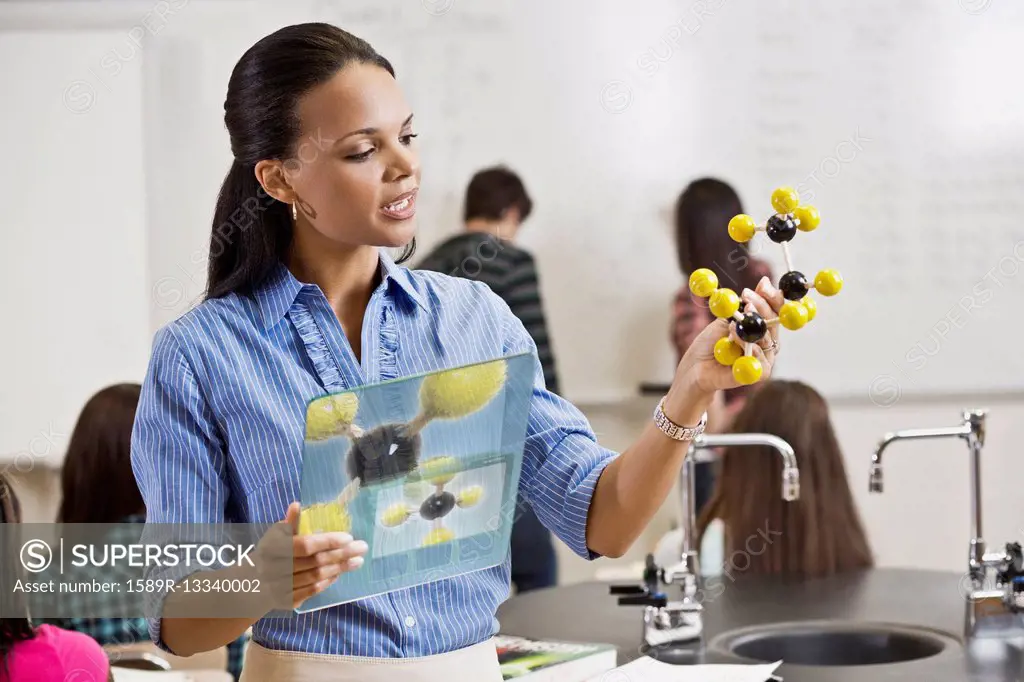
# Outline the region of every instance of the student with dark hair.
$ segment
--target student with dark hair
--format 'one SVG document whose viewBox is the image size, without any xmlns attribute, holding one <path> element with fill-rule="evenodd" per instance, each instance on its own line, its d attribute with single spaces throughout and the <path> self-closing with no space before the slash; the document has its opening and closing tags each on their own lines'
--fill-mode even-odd
<svg viewBox="0 0 1024 682">
<path fill-rule="evenodd" d="M 47 623 L 33 627 L 23 593 L 13 589 L 17 580 L 25 578 L 18 571 L 19 563 L 10 559 L 19 555 L 15 534 L 4 534 L 7 547 L 0 548 L 0 587 L 2 591 L 5 610 L 9 613 L 20 612 L 20 616 L 0 618 L 0 682 L 63 682 L 74 679 L 102 681 L 112 679 L 108 658 L 99 644 L 84 634 L 68 631 Z M 0 523 L 9 524 L 20 523 L 20 506 L 14 492 L 7 479 L 0 473 Z"/>
<path fill-rule="evenodd" d="M 555 361 L 541 297 L 538 273 L 533 255 L 513 243 L 532 211 L 533 205 L 524 184 L 516 173 L 500 165 L 477 172 L 467 186 L 464 204 L 464 230 L 441 243 L 418 263 L 417 268 L 480 281 L 501 297 L 526 328 L 537 348 L 547 390 L 558 395 L 560 390 Z"/>
<path fill-rule="evenodd" d="M 686 281 L 675 295 L 670 337 L 679 362 L 697 336 L 715 319 L 709 310 L 707 300 L 695 296 L 689 291 L 688 278 L 692 272 L 701 268 L 711 269 L 719 277 L 719 286 L 730 288 L 739 293 L 745 289 L 755 290 L 763 277 L 771 278 L 771 271 L 766 263 L 750 254 L 746 245 L 735 242 L 728 233 L 727 227 L 731 217 L 744 212 L 739 196 L 731 186 L 720 180 L 709 178 L 701 178 L 690 183 L 677 198 L 674 214 L 675 240 L 679 267 Z M 726 429 L 732 416 L 741 408 L 746 397 L 760 385 L 737 386 L 722 392 L 715 399 L 709 421 L 709 431 Z M 714 464 L 705 462 L 696 466 L 695 507 L 698 514 L 709 498 L 714 479 Z"/>
<path fill-rule="evenodd" d="M 727 447 L 721 455 L 722 467 L 710 501 L 697 520 L 697 537 L 702 574 L 709 576 L 737 573 L 729 558 L 743 553 L 743 573 L 778 575 L 797 578 L 814 578 L 870 568 L 874 565 L 872 551 L 850 487 L 842 454 L 825 399 L 811 387 L 799 381 L 771 380 L 748 398 L 729 430 L 738 433 L 769 433 L 785 440 L 792 445 L 800 472 L 800 499 L 788 503 L 780 497 L 777 483 L 782 477 L 782 464 L 776 452 L 768 446 Z M 679 561 L 681 534 L 672 532 L 659 543 L 659 559 Z M 749 549 L 749 538 L 765 538 L 763 550 L 753 555 Z"/>
<path fill-rule="evenodd" d="M 677 200 L 674 213 L 674 228 L 678 262 L 682 275 L 688 280 L 690 274 L 698 269 L 707 268 L 713 270 L 719 278 L 719 286 L 731 288 L 738 293 L 745 288 L 754 290 L 762 277 L 772 277 L 768 264 L 750 253 L 747 245 L 734 241 L 727 232 L 728 223 L 734 215 L 744 213 L 743 206 L 735 190 L 725 182 L 711 178 L 702 178 L 692 182 L 682 191 Z M 708 307 L 707 300 L 691 295 L 687 281 L 678 291 L 675 300 L 671 338 L 678 359 L 682 358 L 694 339 L 714 318 Z M 735 412 L 741 407 L 743 399 L 759 385 L 741 386 L 723 392 L 724 403 Z"/>
<path fill-rule="evenodd" d="M 130 457 L 131 435 L 141 389 L 140 384 L 127 383 L 108 386 L 91 396 L 83 407 L 74 426 L 62 466 L 61 477 L 62 498 L 57 517 L 57 523 L 117 523 L 130 519 L 144 519 L 145 505 L 135 480 Z"/>
<path fill-rule="evenodd" d="M 792 444 L 800 472 L 801 498 L 790 503 L 782 499 L 772 481 L 781 480 L 782 465 L 777 454 L 767 447 L 733 447 L 723 451 L 721 473 L 710 502 L 698 519 L 698 542 L 718 532 L 723 559 L 742 546 L 746 539 L 766 525 L 776 533 L 764 552 L 750 560 L 750 573 L 811 577 L 820 577 L 873 567 L 874 559 L 850 486 L 842 452 L 830 416 L 827 402 L 818 392 L 803 382 L 773 380 L 749 397 L 730 428 L 734 433 L 753 432 L 774 434 Z"/>
<path fill-rule="evenodd" d="M 552 393 L 560 393 L 555 363 L 541 299 L 539 281 L 534 259 L 529 252 L 516 246 L 513 241 L 532 210 L 532 201 L 520 177 L 504 165 L 480 170 L 472 178 L 466 190 L 464 206 L 464 231 L 444 241 L 419 263 L 418 269 L 430 270 L 483 282 L 508 305 L 513 314 L 522 322 L 536 347 L 543 371 L 545 388 Z M 511 580 L 519 593 L 557 584 L 557 559 L 551 533 L 543 525 L 527 502 L 519 499 L 511 539 Z"/>
<path fill-rule="evenodd" d="M 145 520 L 145 505 L 133 473 L 131 461 L 131 437 L 141 390 L 140 384 L 126 383 L 108 386 L 94 394 L 85 404 L 75 424 L 65 456 L 61 474 L 62 499 L 56 522 L 72 524 L 111 524 L 114 534 L 104 539 L 113 544 L 131 545 L 139 542 Z M 129 618 L 89 617 L 83 615 L 58 619 L 47 619 L 48 623 L 87 634 L 103 646 L 131 644 L 149 640 L 148 623 L 144 617 Z M 75 595 L 66 595 L 63 610 L 68 613 L 84 612 L 95 605 L 95 599 L 122 600 L 137 603 L 136 595 L 113 592 L 82 597 L 90 602 L 79 607 L 74 604 Z M 240 676 L 247 638 L 243 636 L 227 646 L 228 670 L 237 680 Z M 97 580 L 106 579 L 101 571 L 97 571 Z M 111 612 L 123 611 L 114 607 Z M 125 575 L 125 582 L 133 576 Z"/>
<path fill-rule="evenodd" d="M 364 41 L 331 25 L 316 23 L 286 27 L 258 41 L 240 59 L 229 79 L 224 116 L 234 158 L 218 199 L 213 222 L 207 300 L 157 333 L 133 432 L 132 461 L 151 523 L 287 523 L 297 530 L 305 407 L 311 398 L 364 385 L 524 352 L 535 355 L 535 375 L 518 489 L 542 522 L 581 557 L 621 556 L 639 536 L 675 484 L 689 439 L 698 432 L 715 391 L 736 386 L 730 370 L 714 361 L 713 344 L 729 332 L 726 322 L 713 322 L 691 345 L 661 406 L 635 444 L 619 454 L 602 447 L 580 410 L 547 388 L 534 341 L 506 303 L 483 282 L 399 266 L 384 249 L 412 247 L 421 172 L 412 113 L 389 62 Z M 493 637 L 497 607 L 509 594 L 509 563 L 287 618 L 157 617 L 149 622 L 153 640 L 183 656 L 224 646 L 253 627 L 241 680 L 406 680 L 471 679 L 482 682 L 502 680 Z M 361 564 L 368 545 L 341 532 L 293 536 L 292 603 L 297 606 Z M 771 318 L 782 305 L 782 294 L 768 285 L 743 295 L 747 307 Z M 202 596 L 174 592 L 166 598 L 161 613 L 197 613 Z M 753 350 L 769 377 L 776 353 L 774 330 Z"/>
<path fill-rule="evenodd" d="M 506 166 L 496 166 L 479 171 L 471 179 L 466 189 L 463 217 L 468 229 L 475 221 L 495 223 L 504 221 L 510 232 L 503 238 L 512 239 L 521 224 L 527 220 L 532 212 L 532 201 L 521 178 Z"/>
</svg>

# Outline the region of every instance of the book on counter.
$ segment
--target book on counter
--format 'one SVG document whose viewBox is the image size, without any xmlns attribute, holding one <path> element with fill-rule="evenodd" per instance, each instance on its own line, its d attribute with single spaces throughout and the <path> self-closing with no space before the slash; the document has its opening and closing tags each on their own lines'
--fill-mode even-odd
<svg viewBox="0 0 1024 682">
<path fill-rule="evenodd" d="M 515 680 L 525 682 L 584 682 L 595 676 L 615 668 L 617 664 L 617 651 L 613 645 L 539 640 L 498 634 L 494 639 L 504 680 Z"/>
</svg>

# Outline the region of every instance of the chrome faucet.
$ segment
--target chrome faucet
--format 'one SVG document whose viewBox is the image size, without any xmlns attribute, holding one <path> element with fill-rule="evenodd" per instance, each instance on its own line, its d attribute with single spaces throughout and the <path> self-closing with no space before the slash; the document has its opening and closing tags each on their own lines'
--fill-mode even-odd
<svg viewBox="0 0 1024 682">
<path fill-rule="evenodd" d="M 962 438 L 966 442 L 971 459 L 970 468 L 971 498 L 971 534 L 968 558 L 967 584 L 962 586 L 967 604 L 965 615 L 965 635 L 978 636 L 993 631 L 1006 634 L 1008 628 L 1020 628 L 1020 618 L 1016 615 L 1024 610 L 1024 560 L 1019 543 L 1009 543 L 1003 551 L 986 552 L 982 529 L 981 451 L 985 441 L 987 411 L 982 409 L 963 410 L 960 425 L 953 427 L 902 430 L 885 434 L 872 455 L 869 471 L 869 492 L 879 493 L 883 491 L 882 453 L 893 441 L 944 438 Z"/>
<path fill-rule="evenodd" d="M 771 434 L 755 433 L 735 434 L 704 434 L 692 441 L 682 467 L 680 478 L 682 548 L 680 564 L 665 569 L 667 583 L 679 582 L 683 591 L 681 605 L 694 606 L 699 610 L 700 604 L 694 599 L 702 586 L 699 567 L 699 554 L 696 544 L 695 482 L 697 465 L 702 450 L 723 447 L 759 445 L 768 446 L 777 450 L 783 461 L 781 496 L 785 501 L 792 501 L 799 498 L 799 472 L 793 448 L 784 440 Z"/>
<path fill-rule="evenodd" d="M 699 460 L 715 458 L 702 456 L 702 450 L 720 447 L 762 445 L 776 449 L 783 460 L 781 495 L 784 500 L 791 501 L 799 498 L 799 472 L 793 448 L 784 440 L 771 434 L 759 433 L 739 433 L 735 434 L 703 434 L 692 441 L 685 456 L 680 475 L 681 514 L 680 525 L 682 536 L 681 559 L 677 565 L 666 567 L 655 566 L 652 556 L 648 556 L 643 587 L 621 586 L 611 588 L 612 594 L 629 595 L 620 598 L 620 605 L 644 605 L 643 641 L 647 647 L 656 647 L 702 639 L 703 625 L 702 586 L 698 550 L 696 546 L 695 467 Z M 658 589 L 661 583 L 668 585 L 679 584 L 682 594 L 680 599 L 670 599 Z"/>
</svg>

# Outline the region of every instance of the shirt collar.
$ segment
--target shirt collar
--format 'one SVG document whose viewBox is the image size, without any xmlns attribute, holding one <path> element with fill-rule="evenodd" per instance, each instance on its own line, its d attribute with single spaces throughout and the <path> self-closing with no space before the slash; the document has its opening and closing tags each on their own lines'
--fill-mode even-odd
<svg viewBox="0 0 1024 682">
<path fill-rule="evenodd" d="M 260 317 L 264 329 L 269 330 L 283 318 L 302 290 L 319 291 L 317 285 L 301 283 L 283 263 L 279 262 L 255 292 Z M 383 286 L 387 287 L 392 282 L 411 300 L 427 311 L 427 305 L 422 293 L 417 290 L 407 269 L 399 265 L 384 251 L 380 250 L 379 255 Z"/>
<path fill-rule="evenodd" d="M 381 250 L 380 255 L 381 266 L 385 285 L 390 281 L 394 282 L 405 295 L 422 309 L 427 312 L 428 306 L 422 293 L 416 288 L 408 269 L 395 263 L 393 259 L 385 251 Z"/>
<path fill-rule="evenodd" d="M 268 330 L 274 326 L 281 320 L 305 285 L 298 281 L 283 263 L 278 262 L 260 286 L 255 290 L 255 297 L 264 330 Z"/>
</svg>

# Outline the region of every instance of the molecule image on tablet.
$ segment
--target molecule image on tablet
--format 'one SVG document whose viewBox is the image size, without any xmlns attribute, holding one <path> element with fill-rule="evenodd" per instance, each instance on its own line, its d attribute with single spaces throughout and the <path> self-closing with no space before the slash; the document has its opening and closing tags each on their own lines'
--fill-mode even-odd
<svg viewBox="0 0 1024 682">
<path fill-rule="evenodd" d="M 792 187 L 782 186 L 773 191 L 770 201 L 775 212 L 762 226 L 747 214 L 736 215 L 729 222 L 728 231 L 733 240 L 740 243 L 747 243 L 759 232 L 765 232 L 769 239 L 781 246 L 787 270 L 780 278 L 777 286 L 786 300 L 776 318 L 765 319 L 755 311 L 739 312 L 741 299 L 733 290 L 719 287 L 718 277 L 711 269 L 702 268 L 694 271 L 689 278 L 689 288 L 695 296 L 709 299 L 709 309 L 716 318 L 734 321 L 736 335 L 742 343 L 741 347 L 727 336 L 717 342 L 714 349 L 715 358 L 722 365 L 731 366 L 734 378 L 741 385 L 754 384 L 761 378 L 763 370 L 760 361 L 753 355 L 752 346 L 766 335 L 770 325 L 779 324 L 790 330 L 801 329 L 816 316 L 817 304 L 808 294 L 812 288 L 826 298 L 838 294 L 844 283 L 839 271 L 828 269 L 819 271 L 812 282 L 793 266 L 788 244 L 799 231 L 811 232 L 819 226 L 820 214 L 813 205 L 800 205 L 798 192 Z"/>
<path fill-rule="evenodd" d="M 459 473 L 459 463 L 454 457 L 438 456 L 421 462 L 413 475 L 435 489 L 417 506 L 405 501 L 393 504 L 386 509 L 381 516 L 381 523 L 387 527 L 397 527 L 415 516 L 432 523 L 432 529 L 423 540 L 423 545 L 427 546 L 454 540 L 456 535 L 442 523 L 444 518 L 457 507 L 462 508 L 473 507 L 481 500 L 484 490 L 482 485 L 469 485 L 455 493 L 445 489 Z"/>
<path fill-rule="evenodd" d="M 350 479 L 361 481 L 364 486 L 397 479 L 413 472 L 419 464 L 422 447 L 421 431 L 434 420 L 457 420 L 479 411 L 498 395 L 504 385 L 507 370 L 505 361 L 499 360 L 433 373 L 424 378 L 419 391 L 420 405 L 419 413 L 408 422 L 384 424 L 364 432 L 360 430 L 348 455 L 347 469 Z"/>
<path fill-rule="evenodd" d="M 422 447 L 421 431 L 431 422 L 437 420 L 459 420 L 482 409 L 499 394 L 506 381 L 507 365 L 505 360 L 497 360 L 428 374 L 422 380 L 419 391 L 419 412 L 408 422 L 382 424 L 372 429 L 364 429 L 355 423 L 360 403 L 354 392 L 325 396 L 310 405 L 307 415 L 307 440 L 322 441 L 334 438 L 348 438 L 352 444 L 345 465 L 350 480 L 336 499 L 307 506 L 301 510 L 298 531 L 300 535 L 322 532 L 350 532 L 354 524 L 348 508 L 362 487 L 401 480 L 426 482 L 436 490 L 415 507 L 393 507 L 383 514 L 380 520 L 387 527 L 401 526 L 411 515 L 432 523 L 432 530 L 423 541 L 424 546 L 453 541 L 456 535 L 441 522 L 454 507 L 465 508 L 475 506 L 485 492 L 481 486 L 469 486 L 455 495 L 444 488 L 459 472 L 459 461 L 452 457 L 432 457 L 421 461 Z"/>
<path fill-rule="evenodd" d="M 532 349 L 478 359 L 470 364 L 433 368 L 391 367 L 374 381 L 348 386 L 326 377 L 305 404 L 297 534 L 342 533 L 366 545 L 359 570 L 346 571 L 322 591 L 306 599 L 294 610 L 305 613 L 431 583 L 443 594 L 450 588 L 449 578 L 501 566 L 507 559 L 537 380 L 537 358 Z"/>
</svg>

